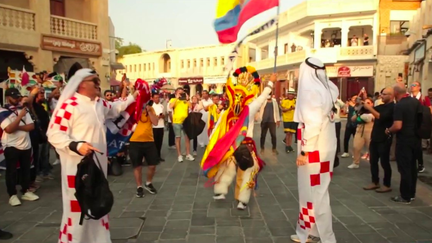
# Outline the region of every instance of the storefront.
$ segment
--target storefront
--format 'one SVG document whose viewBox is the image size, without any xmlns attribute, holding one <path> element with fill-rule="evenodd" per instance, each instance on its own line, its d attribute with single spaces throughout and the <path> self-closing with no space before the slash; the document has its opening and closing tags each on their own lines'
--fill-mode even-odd
<svg viewBox="0 0 432 243">
<path fill-rule="evenodd" d="M 340 96 L 341 100 L 345 101 L 351 96 L 359 93 L 360 90 L 364 87 L 368 93 L 372 95 L 375 91 L 374 72 L 374 65 L 360 65 L 356 66 L 326 66 L 326 70 L 328 78 L 339 88 Z"/>
<path fill-rule="evenodd" d="M 219 76 L 215 77 L 204 77 L 204 82 L 203 89 L 209 91 L 213 91 L 216 93 L 220 94 L 224 92 L 225 90 L 225 85 L 227 81 L 227 77 L 225 76 Z"/>
<path fill-rule="evenodd" d="M 178 85 L 183 87 L 187 93 L 191 96 L 195 95 L 197 92 L 201 93 L 203 89 L 204 78 L 202 77 L 188 77 L 186 78 L 179 78 L 178 81 Z"/>
</svg>

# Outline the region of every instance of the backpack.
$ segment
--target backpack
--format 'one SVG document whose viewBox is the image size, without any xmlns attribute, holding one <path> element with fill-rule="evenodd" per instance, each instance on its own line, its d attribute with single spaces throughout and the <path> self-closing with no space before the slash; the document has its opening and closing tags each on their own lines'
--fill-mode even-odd
<svg viewBox="0 0 432 243">
<path fill-rule="evenodd" d="M 419 138 L 424 139 L 430 139 L 432 130 L 432 118 L 430 108 L 420 103 L 419 104 L 418 117 L 417 124 L 418 122 L 417 134 Z"/>
<path fill-rule="evenodd" d="M 103 172 L 100 168 L 102 168 L 100 163 L 95 153 L 90 154 L 92 155 L 85 156 L 77 166 L 77 170 L 75 184 L 76 191 L 75 196 L 81 208 L 81 212 L 80 225 L 82 225 L 84 217 L 86 216 L 90 219 L 97 220 L 105 216 L 111 211 L 114 201 L 114 197 L 109 188 L 109 184 Z M 96 157 L 97 165 L 93 158 Z"/>
</svg>

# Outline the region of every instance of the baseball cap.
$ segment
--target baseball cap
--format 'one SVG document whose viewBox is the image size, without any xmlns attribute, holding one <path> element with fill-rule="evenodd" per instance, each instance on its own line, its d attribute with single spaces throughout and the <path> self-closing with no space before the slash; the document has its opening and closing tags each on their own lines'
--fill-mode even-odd
<svg viewBox="0 0 432 243">
<path fill-rule="evenodd" d="M 22 97 L 22 96 L 18 89 L 14 88 L 10 88 L 6 90 L 5 93 L 5 97 L 9 97 L 8 96 L 13 98 L 15 99 L 21 97 Z"/>
</svg>

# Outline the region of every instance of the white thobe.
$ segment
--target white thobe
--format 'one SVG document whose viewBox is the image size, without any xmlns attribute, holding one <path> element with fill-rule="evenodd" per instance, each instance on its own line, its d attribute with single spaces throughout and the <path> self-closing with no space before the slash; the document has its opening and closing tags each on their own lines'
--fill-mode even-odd
<svg viewBox="0 0 432 243">
<path fill-rule="evenodd" d="M 92 100 L 85 96 L 76 93 L 73 97 L 65 101 L 61 107 L 54 115 L 47 133 L 49 142 L 54 146 L 60 157 L 61 165 L 62 192 L 63 200 L 63 214 L 59 237 L 59 243 L 111 243 L 109 228 L 108 215 L 98 220 L 84 220 L 83 225 L 79 225 L 81 210 L 75 195 L 75 177 L 77 170 L 77 165 L 84 157 L 68 149 L 71 142 L 86 141 L 103 153 L 103 155 L 97 154 L 103 170 L 104 174 L 107 175 L 107 149 L 105 120 L 118 117 L 121 111 L 125 110 L 127 106 L 134 102 L 134 98 L 130 95 L 126 101 L 110 103 L 102 99 Z"/>
<path fill-rule="evenodd" d="M 209 141 L 208 133 L 207 129 L 204 129 L 202 133 L 197 137 L 198 141 L 198 143 L 200 146 L 204 146 L 208 145 Z M 201 111 L 202 115 L 202 119 L 206 124 L 205 128 L 209 127 L 208 126 L 207 121 L 208 123 L 208 115 L 209 117 L 208 111 L 206 111 L 203 109 Z M 213 104 L 212 100 L 210 99 L 204 100 L 206 99 L 202 99 L 201 101 L 203 106 L 203 108 L 208 106 Z"/>
<path fill-rule="evenodd" d="M 216 176 L 220 180 L 214 186 L 214 194 L 222 194 L 226 195 L 228 193 L 228 189 L 232 182 L 236 174 L 236 166 L 234 157 L 232 156 L 225 162 L 220 167 Z M 270 87 L 265 87 L 263 91 L 259 97 L 254 100 L 248 105 L 249 109 L 249 122 L 247 134 L 247 137 L 253 138 L 254 123 L 255 123 L 254 119 L 260 108 L 266 101 L 268 96 L 272 90 Z M 253 171 L 259 169 L 259 166 L 255 160 L 254 166 L 251 167 L 245 170 L 243 174 L 240 188 L 243 188 L 236 199 L 243 203 L 248 204 L 252 190 L 252 189 L 245 185 L 250 181 L 251 177 Z M 215 127 L 219 125 L 220 118 L 219 120 Z M 219 116 L 222 117 L 223 113 Z"/>
</svg>

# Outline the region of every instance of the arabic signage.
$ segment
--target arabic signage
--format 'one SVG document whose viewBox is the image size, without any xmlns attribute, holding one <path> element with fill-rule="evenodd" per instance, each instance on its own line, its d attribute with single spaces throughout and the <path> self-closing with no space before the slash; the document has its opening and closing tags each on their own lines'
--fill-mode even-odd
<svg viewBox="0 0 432 243">
<path fill-rule="evenodd" d="M 326 69 L 328 78 L 329 77 L 341 77 L 339 78 L 348 77 L 370 77 L 374 76 L 373 71 L 374 73 L 374 68 L 371 64 L 370 66 L 327 66 Z"/>
<path fill-rule="evenodd" d="M 190 85 L 199 84 L 203 84 L 204 78 L 202 77 L 192 77 L 188 78 L 179 78 L 178 80 L 178 84 L 181 85 Z"/>
<path fill-rule="evenodd" d="M 42 35 L 41 46 L 42 49 L 46 50 L 64 52 L 70 53 L 81 54 L 92 56 L 102 56 L 102 47 L 101 43 L 92 42 L 77 40 L 68 39 L 64 38 Z"/>
</svg>

